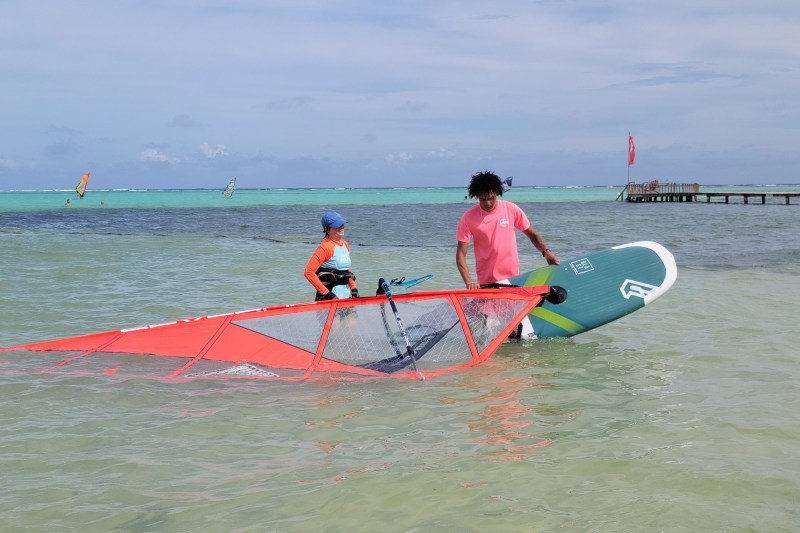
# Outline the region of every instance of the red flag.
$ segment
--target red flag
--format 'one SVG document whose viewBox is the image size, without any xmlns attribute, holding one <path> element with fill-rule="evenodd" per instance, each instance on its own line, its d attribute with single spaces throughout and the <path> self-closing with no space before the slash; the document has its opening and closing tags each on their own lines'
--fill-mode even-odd
<svg viewBox="0 0 800 533">
<path fill-rule="evenodd" d="M 629 135 L 629 145 L 628 164 L 629 166 L 634 164 L 635 158 L 635 145 L 633 136 Z"/>
</svg>

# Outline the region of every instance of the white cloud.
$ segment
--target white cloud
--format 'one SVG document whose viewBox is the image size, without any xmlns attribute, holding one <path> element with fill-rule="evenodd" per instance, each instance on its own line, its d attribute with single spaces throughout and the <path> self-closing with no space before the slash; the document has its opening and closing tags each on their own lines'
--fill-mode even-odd
<svg viewBox="0 0 800 533">
<path fill-rule="evenodd" d="M 219 156 L 224 156 L 229 155 L 224 145 L 219 144 L 212 148 L 206 141 L 200 147 L 206 158 L 215 158 Z"/>
<path fill-rule="evenodd" d="M 0 167 L 8 169 L 12 169 L 16 168 L 17 165 L 15 161 L 10 159 L 0 159 Z"/>
<path fill-rule="evenodd" d="M 386 161 L 390 164 L 402 164 L 411 161 L 415 157 L 405 152 L 400 152 L 396 154 L 390 154 L 386 156 Z"/>
<path fill-rule="evenodd" d="M 438 148 L 440 149 L 433 150 L 428 152 L 427 155 L 432 158 L 451 158 L 455 157 L 459 154 L 456 150 L 444 148 Z"/>
<path fill-rule="evenodd" d="M 174 164 L 178 164 L 178 159 L 174 157 L 169 156 L 155 149 L 148 149 L 141 152 L 140 157 L 140 161 L 163 163 Z"/>
</svg>

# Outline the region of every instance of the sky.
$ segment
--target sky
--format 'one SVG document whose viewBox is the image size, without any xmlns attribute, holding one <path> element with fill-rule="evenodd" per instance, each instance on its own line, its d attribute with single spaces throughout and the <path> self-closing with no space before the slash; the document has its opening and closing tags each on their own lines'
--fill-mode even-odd
<svg viewBox="0 0 800 533">
<path fill-rule="evenodd" d="M 91 172 L 90 188 L 222 188 L 234 176 L 240 188 L 327 187 L 466 187 L 472 173 L 488 169 L 514 178 L 514 186 L 619 185 L 630 181 L 696 182 L 702 185 L 800 183 L 800 3 L 795 0 L 440 0 L 79 0 L 4 0 L 0 15 L 0 189 L 69 189 L 85 172 Z M 629 131 L 636 143 L 635 165 L 627 165 Z"/>
</svg>

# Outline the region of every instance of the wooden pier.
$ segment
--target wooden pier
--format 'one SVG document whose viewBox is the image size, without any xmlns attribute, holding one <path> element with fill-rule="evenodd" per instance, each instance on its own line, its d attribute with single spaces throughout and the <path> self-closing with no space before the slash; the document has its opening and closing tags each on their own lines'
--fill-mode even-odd
<svg viewBox="0 0 800 533">
<path fill-rule="evenodd" d="M 706 195 L 706 203 L 711 203 L 711 199 L 715 197 L 724 197 L 724 203 L 729 203 L 730 197 L 743 196 L 743 203 L 748 204 L 750 198 L 759 197 L 761 198 L 761 204 L 766 204 L 766 196 L 777 197 L 783 197 L 785 205 L 790 205 L 790 197 L 796 197 L 800 196 L 800 192 L 726 192 L 708 192 L 704 193 L 699 193 L 699 195 Z"/>
<path fill-rule="evenodd" d="M 705 197 L 706 203 L 712 203 L 712 198 L 724 198 L 724 203 L 729 204 L 731 197 L 741 197 L 744 204 L 749 204 L 751 198 L 761 198 L 761 204 L 766 204 L 767 197 L 783 197 L 785 205 L 790 205 L 790 198 L 800 196 L 800 192 L 750 191 L 733 191 L 701 192 L 699 184 L 695 183 L 660 183 L 656 179 L 645 183 L 629 183 L 617 198 L 636 203 L 657 202 L 697 202 L 699 197 Z"/>
</svg>

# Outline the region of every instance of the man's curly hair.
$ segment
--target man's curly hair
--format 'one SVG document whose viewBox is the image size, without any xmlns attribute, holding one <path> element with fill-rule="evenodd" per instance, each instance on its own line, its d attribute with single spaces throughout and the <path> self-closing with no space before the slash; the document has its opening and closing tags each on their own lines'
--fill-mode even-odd
<svg viewBox="0 0 800 533">
<path fill-rule="evenodd" d="M 501 179 L 495 173 L 485 170 L 472 175 L 468 190 L 469 197 L 473 198 L 493 192 L 499 197 L 503 195 L 503 188 Z"/>
</svg>

